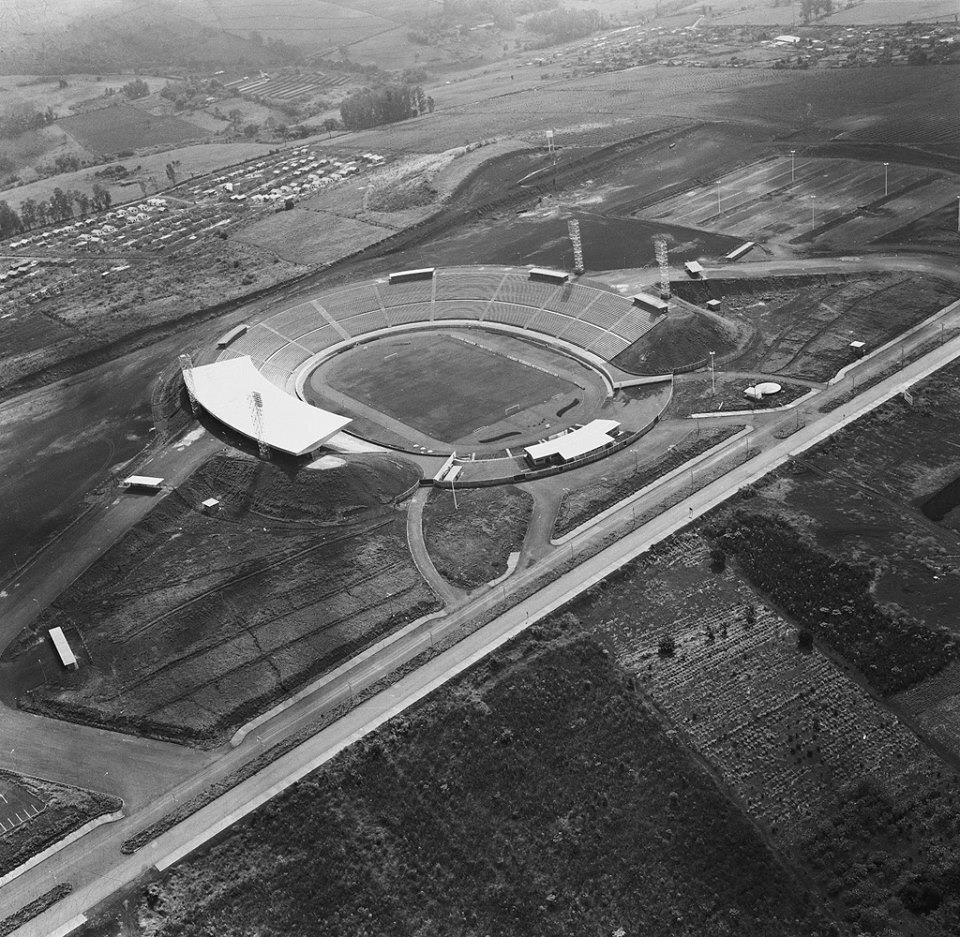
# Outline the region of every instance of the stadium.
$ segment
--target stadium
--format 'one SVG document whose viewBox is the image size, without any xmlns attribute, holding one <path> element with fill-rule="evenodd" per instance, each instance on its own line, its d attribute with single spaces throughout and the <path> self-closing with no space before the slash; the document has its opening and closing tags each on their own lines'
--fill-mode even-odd
<svg viewBox="0 0 960 937">
<path fill-rule="evenodd" d="M 588 279 L 573 280 L 567 272 L 534 268 L 465 266 L 402 271 L 323 293 L 278 312 L 252 326 L 238 325 L 201 354 L 202 365 L 183 360 L 184 380 L 193 403 L 233 430 L 257 442 L 263 455 L 269 450 L 300 458 L 314 454 L 323 446 L 353 448 L 359 443 L 421 457 L 423 472 L 439 482 L 489 483 L 547 469 L 553 471 L 618 448 L 655 423 L 660 411 L 643 400 L 617 394 L 644 381 L 616 366 L 615 358 L 664 318 L 639 297 L 628 298 Z"/>
</svg>

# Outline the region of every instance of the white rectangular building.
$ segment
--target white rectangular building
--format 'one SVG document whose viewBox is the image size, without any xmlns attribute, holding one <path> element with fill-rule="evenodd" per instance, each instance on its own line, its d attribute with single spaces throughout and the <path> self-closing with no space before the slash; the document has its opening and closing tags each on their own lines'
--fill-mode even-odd
<svg viewBox="0 0 960 937">
<path fill-rule="evenodd" d="M 51 640 L 63 666 L 67 669 L 74 670 L 78 669 L 78 661 L 70 646 L 68 641 L 61 627 L 58 626 L 50 629 L 49 634 Z"/>
</svg>

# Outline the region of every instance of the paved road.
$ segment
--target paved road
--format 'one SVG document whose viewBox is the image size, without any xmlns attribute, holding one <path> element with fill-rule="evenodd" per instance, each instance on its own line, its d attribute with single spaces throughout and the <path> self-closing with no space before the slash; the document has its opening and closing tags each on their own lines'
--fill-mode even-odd
<svg viewBox="0 0 960 937">
<path fill-rule="evenodd" d="M 687 492 L 684 500 L 557 578 L 471 636 L 396 683 L 170 831 L 133 857 L 123 857 L 117 850 L 122 839 L 211 781 L 233 770 L 257 752 L 309 724 L 322 712 L 354 695 L 358 687 L 372 683 L 435 642 L 442 634 L 492 607 L 503 598 L 573 559 L 576 553 L 628 526 L 636 506 L 623 507 L 581 538 L 555 550 L 533 568 L 519 571 L 502 585 L 472 600 L 442 621 L 429 623 L 351 670 L 252 733 L 240 747 L 208 764 L 196 775 L 131 817 L 98 830 L 4 888 L 3 900 L 16 908 L 59 881 L 72 881 L 77 888 L 73 894 L 17 932 L 19 937 L 41 937 L 101 900 L 154 864 L 171 862 L 334 755 L 351 742 L 440 685 L 513 636 L 533 620 L 557 608 L 635 556 L 722 502 L 734 491 L 758 479 L 790 457 L 960 355 L 960 337 L 955 339 L 861 394 L 843 408 L 812 421 L 785 440 L 775 439 L 784 421 L 769 420 L 755 432 L 766 446 L 760 454 L 699 490 L 691 491 L 687 473 L 665 484 L 652 503 Z M 886 354 L 866 363 L 872 373 L 887 366 Z M 840 384 L 820 399 L 845 391 Z M 900 353 L 891 348 L 892 361 Z"/>
</svg>

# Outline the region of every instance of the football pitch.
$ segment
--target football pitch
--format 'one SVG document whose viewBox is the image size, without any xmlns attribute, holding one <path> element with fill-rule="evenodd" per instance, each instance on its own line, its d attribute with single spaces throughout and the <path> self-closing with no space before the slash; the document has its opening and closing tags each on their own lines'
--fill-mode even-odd
<svg viewBox="0 0 960 937">
<path fill-rule="evenodd" d="M 444 334 L 401 335 L 360 346 L 331 365 L 325 377 L 331 387 L 431 437 L 451 442 L 503 419 L 506 413 L 531 408 L 576 389 L 575 385 L 553 374 L 525 364 L 506 355 Z"/>
</svg>

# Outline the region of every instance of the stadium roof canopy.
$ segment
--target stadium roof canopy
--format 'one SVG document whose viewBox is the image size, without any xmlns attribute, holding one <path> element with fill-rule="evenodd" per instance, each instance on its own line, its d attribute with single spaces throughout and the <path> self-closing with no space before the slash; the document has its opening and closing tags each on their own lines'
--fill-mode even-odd
<svg viewBox="0 0 960 937">
<path fill-rule="evenodd" d="M 238 432 L 253 439 L 261 439 L 269 447 L 297 456 L 311 452 L 350 423 L 350 419 L 312 406 L 281 390 L 265 378 L 257 369 L 248 355 L 184 370 L 184 377 L 197 401 L 209 413 Z M 261 401 L 261 430 L 257 432 L 252 401 L 254 393 L 259 393 Z"/>
<path fill-rule="evenodd" d="M 596 419 L 586 425 L 553 439 L 526 447 L 524 451 L 532 460 L 539 461 L 555 457 L 565 462 L 581 457 L 613 442 L 613 435 L 621 427 L 618 421 Z"/>
</svg>

